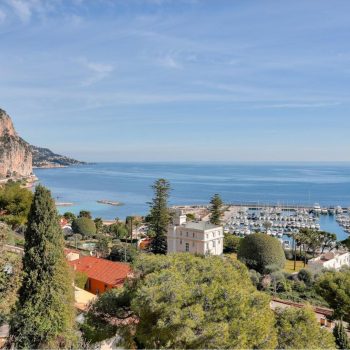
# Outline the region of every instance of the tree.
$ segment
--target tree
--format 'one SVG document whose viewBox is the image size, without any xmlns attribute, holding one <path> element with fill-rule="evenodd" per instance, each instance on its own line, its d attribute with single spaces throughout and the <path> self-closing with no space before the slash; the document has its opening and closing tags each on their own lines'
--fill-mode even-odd
<svg viewBox="0 0 350 350">
<path fill-rule="evenodd" d="M 264 229 L 265 227 L 265 231 L 267 234 L 268 230 L 272 227 L 272 225 L 271 221 L 264 221 L 263 224 Z"/>
<path fill-rule="evenodd" d="M 64 218 L 70 223 L 71 223 L 76 219 L 76 215 L 74 213 L 70 212 L 65 212 L 63 215 Z"/>
<path fill-rule="evenodd" d="M 119 222 L 111 224 L 112 225 L 106 225 L 103 227 L 103 231 L 107 234 L 113 235 L 118 239 L 126 239 L 129 233 L 127 228 L 125 224 L 124 223 L 119 221 Z"/>
<path fill-rule="evenodd" d="M 328 302 L 330 306 L 334 311 L 334 317 L 338 319 L 342 319 L 347 322 L 350 322 L 350 269 L 346 269 L 348 270 L 338 272 L 334 271 L 328 271 L 322 274 L 318 279 L 315 286 L 317 292 Z"/>
<path fill-rule="evenodd" d="M 275 238 L 262 233 L 250 234 L 252 235 L 247 236 L 241 240 L 238 249 L 238 259 L 244 263 L 250 268 L 255 270 L 261 273 L 264 273 L 264 269 L 269 265 L 276 265 L 280 268 L 284 268 L 285 264 L 285 255 L 282 247 L 280 242 Z"/>
<path fill-rule="evenodd" d="M 88 275 L 84 272 L 78 271 L 74 271 L 74 281 L 75 285 L 79 288 L 84 289 L 87 281 L 88 279 Z"/>
<path fill-rule="evenodd" d="M 78 218 L 82 218 L 84 217 L 90 219 L 92 219 L 92 216 L 90 211 L 85 210 L 81 210 L 79 213 Z"/>
<path fill-rule="evenodd" d="M 15 304 L 17 300 L 17 293 L 21 283 L 22 274 L 21 272 L 22 268 L 21 259 L 18 255 L 7 252 L 4 247 L 13 233 L 9 227 L 5 223 L 0 223 L 0 325 L 6 320 L 10 317 L 12 311 Z"/>
<path fill-rule="evenodd" d="M 210 223 L 214 224 L 215 225 L 220 225 L 221 221 L 222 211 L 223 202 L 219 194 L 215 194 L 211 199 L 210 204 Z"/>
<path fill-rule="evenodd" d="M 319 232 L 319 233 L 322 244 L 321 249 L 321 254 L 323 254 L 325 249 L 329 250 L 327 251 L 332 251 L 336 246 L 337 242 L 337 238 L 336 234 L 323 231 Z"/>
<path fill-rule="evenodd" d="M 344 327 L 343 322 L 337 322 L 333 330 L 333 336 L 334 336 L 337 347 L 339 349 L 349 350 L 350 348 L 350 341 Z"/>
<path fill-rule="evenodd" d="M 93 306 L 91 313 L 102 316 L 104 322 L 113 318 L 112 324 L 125 324 L 118 329 L 131 344 L 123 344 L 128 348 L 187 348 L 191 349 L 212 348 L 260 348 L 275 348 L 276 338 L 273 313 L 269 306 L 269 296 L 256 290 L 250 280 L 248 271 L 244 265 L 239 262 L 219 257 L 201 257 L 180 253 L 169 255 L 157 255 L 141 254 L 134 264 L 135 277 L 121 289 L 103 294 L 98 301 L 97 307 Z"/>
<path fill-rule="evenodd" d="M 25 188 L 21 188 L 20 184 L 15 182 L 11 182 L 13 183 L 8 183 L 0 189 L 0 210 L 2 213 L 1 220 L 4 221 L 13 227 L 17 227 L 26 223 L 32 200 L 33 197 L 32 192 Z"/>
<path fill-rule="evenodd" d="M 295 308 L 287 308 L 283 310 L 277 309 L 276 316 L 277 321 L 276 326 L 278 334 L 277 338 L 278 340 L 278 344 L 277 349 L 334 349 L 335 345 L 334 342 L 334 338 L 331 333 L 319 326 L 312 308 L 303 308 L 299 309 Z"/>
<path fill-rule="evenodd" d="M 109 259 L 113 261 L 128 262 L 133 262 L 137 255 L 137 249 L 133 246 L 131 244 L 125 243 L 114 244 L 109 255 Z"/>
<path fill-rule="evenodd" d="M 238 248 L 241 238 L 232 234 L 226 233 L 224 235 L 223 252 L 226 253 L 237 253 Z"/>
<path fill-rule="evenodd" d="M 103 258 L 107 257 L 109 253 L 109 241 L 108 237 L 101 235 L 99 235 L 97 244 L 96 245 L 96 249 L 100 254 Z"/>
<path fill-rule="evenodd" d="M 99 218 L 95 218 L 94 221 L 96 227 L 96 231 L 97 233 L 101 233 L 103 226 L 103 222 L 102 218 L 98 217 Z"/>
<path fill-rule="evenodd" d="M 170 187 L 170 185 L 168 181 L 164 179 L 158 179 L 152 187 L 154 191 L 154 197 L 150 205 L 150 219 L 149 226 L 150 230 L 154 232 L 154 236 L 151 243 L 150 248 L 151 251 L 156 254 L 166 254 L 167 250 L 167 243 L 166 236 L 168 227 L 170 220 L 170 216 L 168 208 L 168 202 Z"/>
<path fill-rule="evenodd" d="M 16 348 L 70 348 L 75 342 L 75 328 L 74 297 L 72 283 L 73 279 L 64 254 L 64 242 L 55 205 L 50 193 L 45 187 L 39 185 L 35 190 L 34 199 L 30 210 L 27 229 L 25 233 L 25 253 L 23 259 L 23 268 L 24 276 L 22 285 L 19 291 L 19 299 L 14 316 L 11 322 L 10 335 Z"/>
<path fill-rule="evenodd" d="M 84 238 L 94 236 L 96 233 L 96 226 L 94 222 L 90 219 L 86 217 L 79 217 L 72 222 L 72 229 L 74 233 L 78 233 L 82 235 Z"/>
</svg>

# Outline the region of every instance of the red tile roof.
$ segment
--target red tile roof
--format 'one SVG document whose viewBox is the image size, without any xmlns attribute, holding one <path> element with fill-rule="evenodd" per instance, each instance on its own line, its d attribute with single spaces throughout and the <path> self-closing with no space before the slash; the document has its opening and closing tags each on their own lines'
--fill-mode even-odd
<svg viewBox="0 0 350 350">
<path fill-rule="evenodd" d="M 87 256 L 84 256 L 79 259 L 69 262 L 70 265 L 74 267 L 75 270 L 86 273 L 88 277 L 112 286 L 122 286 L 127 276 L 131 274 L 131 269 L 128 263 L 113 262 L 105 259 Z"/>
</svg>

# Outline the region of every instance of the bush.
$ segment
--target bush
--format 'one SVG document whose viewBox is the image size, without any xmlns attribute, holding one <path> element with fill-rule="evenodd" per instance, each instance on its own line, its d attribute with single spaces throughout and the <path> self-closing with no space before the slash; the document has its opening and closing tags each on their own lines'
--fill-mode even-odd
<svg viewBox="0 0 350 350">
<path fill-rule="evenodd" d="M 74 279 L 75 285 L 79 288 L 84 289 L 87 281 L 88 279 L 88 277 L 86 273 L 78 271 L 75 271 Z"/>
<path fill-rule="evenodd" d="M 241 239 L 241 238 L 232 234 L 226 233 L 224 235 L 224 239 L 223 252 L 226 253 L 236 253 L 238 249 L 239 243 Z"/>
<path fill-rule="evenodd" d="M 118 243 L 120 244 L 115 244 L 112 248 L 109 257 L 109 259 L 113 261 L 128 262 L 133 262 L 137 255 L 137 249 L 133 246 L 129 244 L 123 243 Z"/>
<path fill-rule="evenodd" d="M 299 280 L 304 282 L 307 285 L 311 285 L 313 281 L 313 277 L 311 272 L 310 271 L 305 269 L 301 269 L 298 273 L 298 278 Z"/>
<path fill-rule="evenodd" d="M 75 219 L 72 224 L 72 229 L 74 233 L 76 233 L 80 234 L 84 237 L 88 237 L 92 236 L 96 234 L 96 226 L 94 222 L 90 219 L 86 217 L 81 217 L 76 219 Z"/>
<path fill-rule="evenodd" d="M 263 274 L 265 268 L 269 265 L 276 265 L 281 268 L 284 268 L 286 259 L 284 252 L 280 243 L 277 239 L 267 235 L 267 234 L 258 233 L 256 234 L 252 234 L 248 236 L 241 240 L 238 249 L 238 259 L 247 265 L 251 269 L 253 269 Z"/>
</svg>

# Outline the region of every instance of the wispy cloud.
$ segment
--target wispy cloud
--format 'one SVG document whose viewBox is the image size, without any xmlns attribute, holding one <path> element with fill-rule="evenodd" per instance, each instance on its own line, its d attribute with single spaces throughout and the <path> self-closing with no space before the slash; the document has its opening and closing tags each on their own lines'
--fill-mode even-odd
<svg viewBox="0 0 350 350">
<path fill-rule="evenodd" d="M 4 11 L 0 9 L 0 23 L 4 22 L 6 18 L 7 17 L 5 12 Z"/>
<path fill-rule="evenodd" d="M 182 64 L 178 61 L 171 55 L 169 54 L 159 59 L 159 62 L 161 66 L 172 69 L 181 69 L 183 68 Z"/>
<path fill-rule="evenodd" d="M 290 103 L 270 104 L 260 106 L 256 106 L 256 108 L 279 108 L 283 109 L 288 108 L 315 108 L 330 107 L 337 106 L 341 104 L 340 102 L 312 102 L 308 103 Z"/>
<path fill-rule="evenodd" d="M 16 0 L 7 0 L 8 5 L 9 5 L 20 19 L 24 22 L 28 22 L 30 19 L 32 14 L 32 10 L 31 8 L 33 4 L 32 1 Z"/>
<path fill-rule="evenodd" d="M 83 87 L 84 86 L 89 86 L 107 77 L 114 71 L 114 67 L 112 65 L 103 63 L 91 62 L 84 58 L 77 60 L 87 69 L 89 70 L 90 76 L 82 82 Z"/>
</svg>

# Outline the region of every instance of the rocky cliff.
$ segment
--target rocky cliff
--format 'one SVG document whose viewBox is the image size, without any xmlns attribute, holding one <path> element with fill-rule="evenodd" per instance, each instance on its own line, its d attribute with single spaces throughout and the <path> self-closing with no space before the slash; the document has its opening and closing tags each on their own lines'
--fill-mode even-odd
<svg viewBox="0 0 350 350">
<path fill-rule="evenodd" d="M 18 136 L 15 130 L 11 119 L 7 113 L 4 110 L 0 109 L 0 178 L 21 177 L 29 176 L 32 172 L 32 155 L 30 147 L 23 139 Z"/>
</svg>

